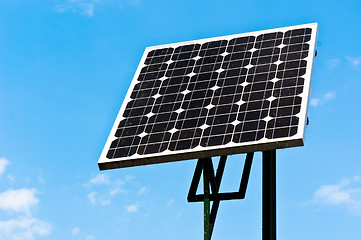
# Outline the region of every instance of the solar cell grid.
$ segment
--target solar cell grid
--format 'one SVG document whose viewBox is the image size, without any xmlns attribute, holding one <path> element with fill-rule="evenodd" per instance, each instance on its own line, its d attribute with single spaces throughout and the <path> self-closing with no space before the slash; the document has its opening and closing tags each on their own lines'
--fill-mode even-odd
<svg viewBox="0 0 361 240">
<path fill-rule="evenodd" d="M 233 153 L 302 145 L 313 58 L 318 24 L 308 24 L 292 27 L 195 41 L 191 42 L 147 48 L 105 147 L 99 163 L 100 169 L 129 166 L 217 155 L 216 151 Z"/>
</svg>

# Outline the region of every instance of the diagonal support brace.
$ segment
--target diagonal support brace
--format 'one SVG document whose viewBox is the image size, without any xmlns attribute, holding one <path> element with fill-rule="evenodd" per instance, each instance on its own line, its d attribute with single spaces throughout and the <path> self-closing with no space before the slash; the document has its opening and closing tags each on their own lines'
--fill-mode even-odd
<svg viewBox="0 0 361 240">
<path fill-rule="evenodd" d="M 238 192 L 223 193 L 219 193 L 219 190 L 226 162 L 227 156 L 221 156 L 217 169 L 216 175 L 214 175 L 214 170 L 213 163 L 211 158 L 203 158 L 198 160 L 191 184 L 190 189 L 188 195 L 188 202 L 197 202 L 204 201 L 204 240 L 210 240 L 213 232 L 214 225 L 220 202 L 222 200 L 243 199 L 247 188 L 249 177 L 251 167 L 254 153 L 248 153 L 246 157 L 241 180 L 240 186 Z M 203 172 L 203 185 L 204 194 L 196 194 L 202 172 Z M 210 201 L 213 201 L 212 207 L 210 210 Z"/>
<path fill-rule="evenodd" d="M 215 193 L 215 183 L 217 183 L 219 188 L 224 170 L 227 156 L 221 156 L 217 170 L 215 178 L 214 173 L 212 161 L 211 164 L 210 162 L 212 171 L 209 175 L 210 175 L 210 182 L 212 189 L 212 193 L 210 193 L 210 201 L 221 200 L 244 199 L 248 183 L 250 171 L 253 159 L 254 153 L 247 153 L 246 159 L 244 165 L 242 176 L 239 189 L 237 192 Z M 204 199 L 204 194 L 196 194 L 202 172 L 203 167 L 202 162 L 206 159 L 212 159 L 210 158 L 206 158 L 204 159 L 199 159 L 196 166 L 187 198 L 188 202 L 202 202 Z"/>
</svg>

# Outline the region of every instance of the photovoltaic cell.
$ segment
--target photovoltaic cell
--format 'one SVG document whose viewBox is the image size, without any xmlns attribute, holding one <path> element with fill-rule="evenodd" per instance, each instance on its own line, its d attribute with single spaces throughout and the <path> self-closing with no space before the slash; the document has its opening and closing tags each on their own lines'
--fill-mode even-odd
<svg viewBox="0 0 361 240">
<path fill-rule="evenodd" d="M 222 155 L 276 149 L 303 145 L 307 108 L 310 89 L 311 74 L 317 35 L 317 23 L 289 27 L 166 45 L 147 48 L 136 73 L 98 163 L 101 169 L 107 169 Z"/>
</svg>

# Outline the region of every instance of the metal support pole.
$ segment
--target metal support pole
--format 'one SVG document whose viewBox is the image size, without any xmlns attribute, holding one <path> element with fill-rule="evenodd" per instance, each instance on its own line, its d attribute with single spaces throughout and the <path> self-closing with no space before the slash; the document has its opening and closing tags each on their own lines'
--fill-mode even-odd
<svg viewBox="0 0 361 240">
<path fill-rule="evenodd" d="M 213 179 L 214 185 L 214 189 L 212 189 L 212 193 L 218 194 L 222 177 L 223 175 L 224 170 L 227 157 L 228 156 L 221 156 L 217 169 L 215 179 Z M 213 200 L 213 202 L 210 215 L 210 233 L 209 238 L 211 239 L 217 214 L 220 203 L 220 200 Z M 212 162 L 211 163 L 211 169 L 212 173 L 210 176 L 212 177 L 214 170 Z"/>
<path fill-rule="evenodd" d="M 263 151 L 263 168 L 262 170 L 263 174 L 262 189 L 263 187 L 262 202 L 262 208 L 263 212 L 262 223 L 262 240 L 276 240 L 276 150 L 272 150 L 268 151 Z"/>
<path fill-rule="evenodd" d="M 204 240 L 210 240 L 210 236 L 211 232 L 210 227 L 210 183 L 209 179 L 210 167 L 209 161 L 213 161 L 210 159 L 202 159 L 203 161 L 203 175 L 204 195 Z"/>
</svg>

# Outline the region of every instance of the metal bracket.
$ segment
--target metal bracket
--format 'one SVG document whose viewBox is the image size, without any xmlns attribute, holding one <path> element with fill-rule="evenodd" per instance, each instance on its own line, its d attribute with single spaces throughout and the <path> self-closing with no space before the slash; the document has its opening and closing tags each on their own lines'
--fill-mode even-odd
<svg viewBox="0 0 361 240">
<path fill-rule="evenodd" d="M 225 200 L 240 199 L 244 199 L 248 183 L 250 171 L 253 159 L 254 153 L 247 153 L 246 159 L 244 165 L 240 186 L 238 191 L 236 192 L 219 193 L 219 190 L 226 162 L 227 156 L 221 156 L 217 169 L 215 176 L 214 171 L 213 163 L 211 158 L 203 158 L 198 160 L 191 184 L 187 198 L 188 202 L 204 202 L 204 240 L 210 240 L 213 230 L 215 221 L 219 206 L 220 201 Z M 203 174 L 204 194 L 196 194 L 202 172 L 203 170 Z M 210 201 L 213 201 L 212 207 L 210 212 Z"/>
</svg>

